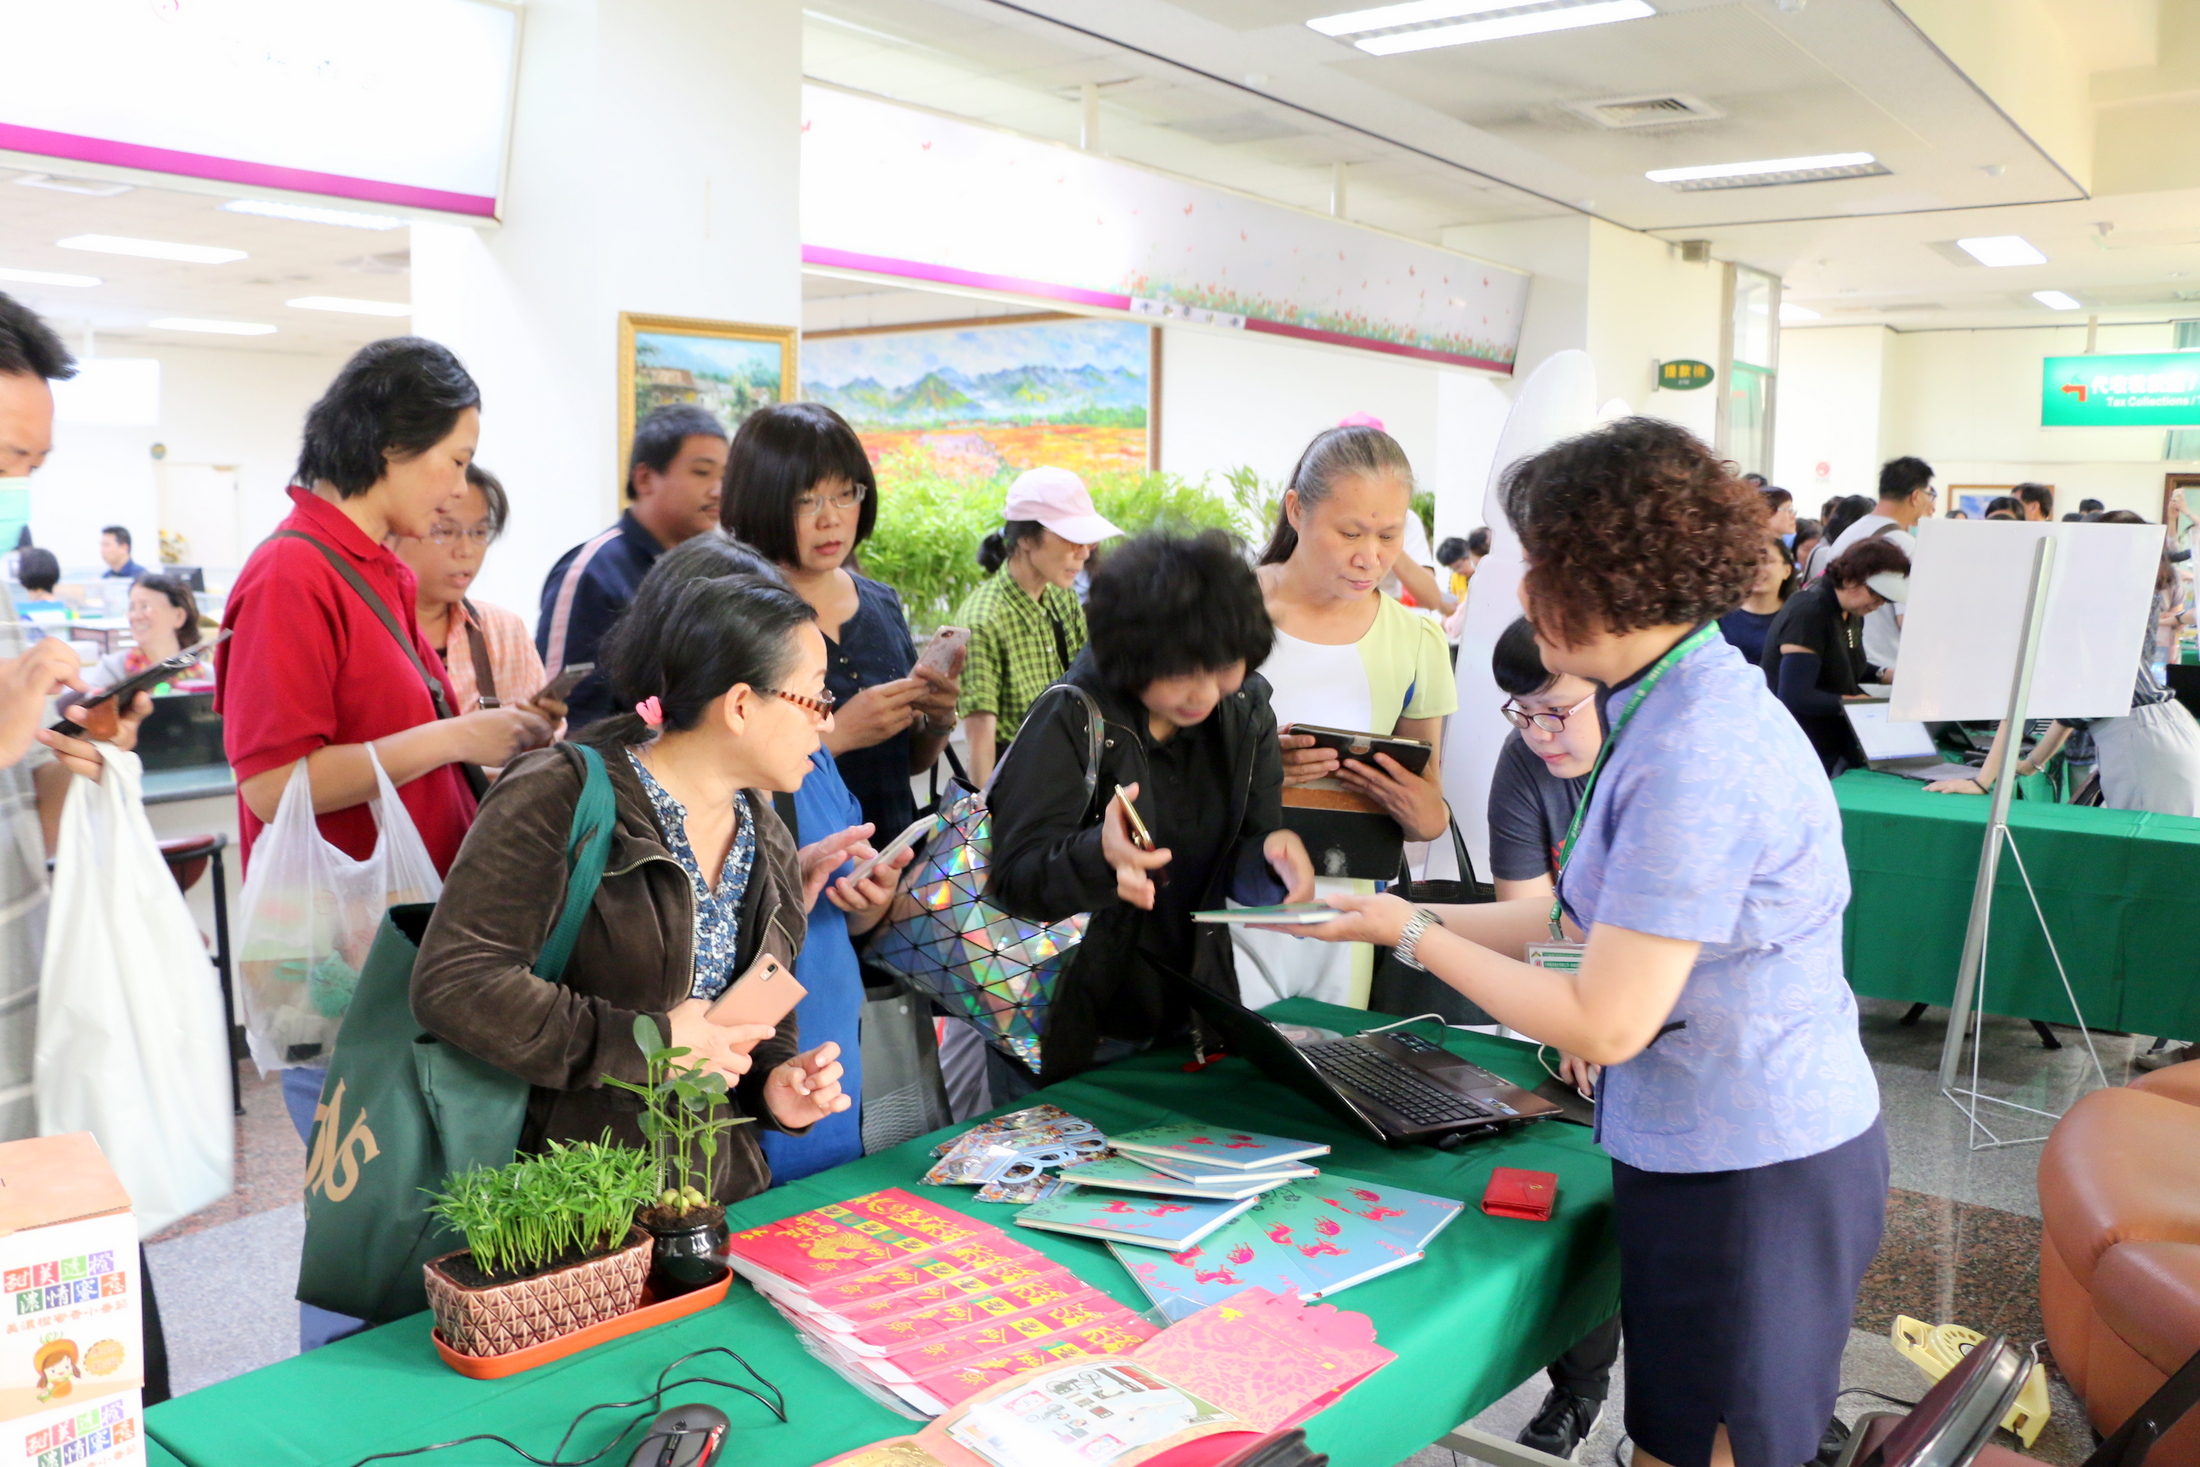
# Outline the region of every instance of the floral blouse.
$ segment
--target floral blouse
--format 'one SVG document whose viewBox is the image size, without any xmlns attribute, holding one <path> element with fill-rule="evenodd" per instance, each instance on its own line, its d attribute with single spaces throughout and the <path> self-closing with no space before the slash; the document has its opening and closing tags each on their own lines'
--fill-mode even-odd
<svg viewBox="0 0 2200 1467">
<path fill-rule="evenodd" d="M 756 838 L 745 800 L 736 800 L 737 831 L 715 891 L 705 880 L 685 831 L 686 809 L 649 771 L 631 747 L 627 754 L 654 809 L 668 848 L 689 877 L 695 902 L 694 966 L 690 997 L 715 999 L 731 984 L 737 959 L 740 913 L 756 852 Z"/>
</svg>

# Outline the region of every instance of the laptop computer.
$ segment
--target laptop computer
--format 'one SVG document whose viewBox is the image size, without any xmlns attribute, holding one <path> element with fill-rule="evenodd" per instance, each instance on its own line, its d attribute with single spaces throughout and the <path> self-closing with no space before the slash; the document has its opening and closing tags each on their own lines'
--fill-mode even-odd
<svg viewBox="0 0 2200 1467">
<path fill-rule="evenodd" d="M 1454 1144 L 1454 1138 L 1474 1136 L 1561 1114 L 1559 1106 L 1471 1063 L 1427 1039 L 1401 1029 L 1295 1047 L 1272 1022 L 1228 997 L 1196 985 L 1187 984 L 1191 1005 L 1222 1039 L 1230 1054 L 1247 1059 L 1271 1079 L 1317 1102 L 1372 1138 L 1393 1146 L 1416 1142 Z"/>
<path fill-rule="evenodd" d="M 1949 762 L 1942 757 L 1924 721 L 1889 721 L 1887 701 L 1857 701 L 1842 705 L 1869 769 L 1927 782 L 1963 777 L 1966 766 Z"/>
</svg>

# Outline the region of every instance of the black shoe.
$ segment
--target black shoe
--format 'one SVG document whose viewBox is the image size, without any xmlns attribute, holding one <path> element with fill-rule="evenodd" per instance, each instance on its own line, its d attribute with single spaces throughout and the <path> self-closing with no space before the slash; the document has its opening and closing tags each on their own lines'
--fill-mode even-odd
<svg viewBox="0 0 2200 1467">
<path fill-rule="evenodd" d="M 1576 1449 L 1592 1430 L 1604 1402 L 1580 1397 L 1555 1386 L 1547 1394 L 1536 1415 L 1517 1438 L 1519 1444 L 1562 1458 L 1570 1459 Z"/>
<path fill-rule="evenodd" d="M 1822 1437 L 1818 1453 L 1806 1467 L 1834 1467 L 1847 1445 L 1851 1435 L 1851 1429 L 1835 1417 L 1830 1421 Z"/>
</svg>

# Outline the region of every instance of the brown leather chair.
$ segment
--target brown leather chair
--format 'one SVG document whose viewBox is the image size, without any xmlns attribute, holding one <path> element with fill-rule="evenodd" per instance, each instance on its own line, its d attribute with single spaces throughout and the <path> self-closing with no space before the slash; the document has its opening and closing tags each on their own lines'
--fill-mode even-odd
<svg viewBox="0 0 2200 1467">
<path fill-rule="evenodd" d="M 2200 1061 L 2155 1072 L 2133 1085 L 2087 1094 L 2060 1119 L 2043 1150 L 2038 1172 L 2043 1227 L 2039 1298 L 2055 1361 L 2080 1396 L 2096 1429 L 2111 1434 L 2200 1350 Z M 2193 1415 L 2161 1438 L 2154 1462 L 2200 1465 L 2200 1415 Z"/>
</svg>

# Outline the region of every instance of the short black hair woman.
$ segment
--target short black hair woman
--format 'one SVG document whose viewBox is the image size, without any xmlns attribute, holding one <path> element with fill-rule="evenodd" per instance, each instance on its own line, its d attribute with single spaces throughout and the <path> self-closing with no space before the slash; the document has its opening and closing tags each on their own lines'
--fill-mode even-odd
<svg viewBox="0 0 2200 1467">
<path fill-rule="evenodd" d="M 1258 584 L 1230 536 L 1213 530 L 1193 538 L 1142 536 L 1114 549 L 1092 578 L 1087 615 L 1092 640 L 1065 680 L 1090 696 L 1105 724 L 1092 798 L 1086 798 L 1090 720 L 1084 700 L 1066 690 L 1051 691 L 1034 704 L 993 782 L 989 899 L 1016 915 L 1047 922 L 1092 913 L 1081 947 L 1058 989 L 1046 1029 L 1044 1079 L 1049 1083 L 1181 1031 L 1189 1014 L 1180 977 L 1235 997 L 1237 990 L 1228 930 L 1194 926 L 1190 913 L 1236 900 L 1256 904 L 1310 896 L 1313 870 L 1299 837 L 1281 827 L 1282 765 L 1267 682 L 1257 673 L 1274 637 Z M 1132 842 L 1117 790 L 1136 804 L 1157 848 L 1145 852 Z"/>
<path fill-rule="evenodd" d="M 550 739 L 551 723 L 529 708 L 498 708 L 440 719 L 451 700 L 432 647 L 418 629 L 415 576 L 387 545 L 392 536 L 427 536 L 441 508 L 460 493 L 478 440 L 481 397 L 475 382 L 449 349 L 420 337 L 373 342 L 354 354 L 308 413 L 291 495 L 294 511 L 249 556 L 226 600 L 216 711 L 222 715 L 225 750 L 238 782 L 241 841 L 246 863 L 298 767 L 306 770 L 321 838 L 360 861 L 376 851 L 380 827 L 368 804 L 377 796 L 376 762 L 387 773 L 439 873 L 451 867 L 477 804 L 461 765 L 498 766 Z M 309 1134 L 326 1057 L 292 1054 L 284 1094 L 301 1137 Z"/>
<path fill-rule="evenodd" d="M 16 553 L 16 579 L 30 595 L 26 599 L 35 602 L 59 601 L 55 589 L 60 580 L 61 568 L 57 557 L 51 550 L 29 545 Z"/>
<path fill-rule="evenodd" d="M 1626 1425 L 1642 1465 L 1784 1467 L 1812 1459 L 1833 1411 L 1858 1285 L 1881 1240 L 1889 1168 L 1877 1093 L 1842 964 L 1842 914 L 1850 892 L 1838 810 L 1808 743 L 1741 654 L 1719 638 L 1713 619 L 1742 599 L 1764 560 L 1764 502 L 1681 427 L 1633 417 L 1551 447 L 1507 471 L 1503 499 L 1527 560 L 1522 596 L 1548 668 L 1589 678 L 1607 688 L 1607 749 L 1563 863 L 1555 899 L 1421 910 L 1392 895 L 1329 898 L 1352 914 L 1306 935 L 1389 945 L 1521 1033 L 1603 1067 L 1597 1090 L 1601 1140 L 1612 1156 L 1628 1366 Z M 1559 927 L 1582 947 L 1577 965 L 1530 966 L 1524 952 Z"/>
<path fill-rule="evenodd" d="M 808 402 L 767 405 L 742 422 L 729 449 L 720 512 L 723 529 L 773 560 L 793 591 L 813 607 L 828 648 L 828 687 L 837 701 L 835 723 L 825 739 L 869 823 L 889 838 L 909 825 L 917 815 L 910 777 L 933 768 L 953 731 L 960 688 L 957 673 L 916 667 L 916 649 L 896 590 L 857 572 L 856 552 L 875 527 L 878 506 L 876 478 L 861 441 L 846 421 L 830 407 Z"/>
<path fill-rule="evenodd" d="M 712 1001 L 765 953 L 792 969 L 805 936 L 805 891 L 795 849 L 769 795 L 799 787 L 832 717 L 824 689 L 826 652 L 809 606 L 783 586 L 748 576 L 665 582 L 662 595 L 637 599 L 598 651 L 613 692 L 630 711 L 591 724 L 580 737 L 602 755 L 618 811 L 607 866 L 560 984 L 543 983 L 531 970 L 563 905 L 566 840 L 586 774 L 581 754 L 566 744 L 518 758 L 491 788 L 427 927 L 412 977 L 412 1008 L 426 1030 L 533 1085 L 519 1149 L 529 1153 L 561 1139 L 642 1143 L 639 1097 L 601 1082 L 646 1080 L 634 1020 L 649 1017 L 666 1041 L 728 1080 L 737 1112 L 759 1123 L 731 1130 L 712 1163 L 711 1201 L 728 1204 L 764 1190 L 770 1175 L 756 1133 L 760 1127 L 798 1132 L 849 1107 L 834 1043 L 799 1055 L 794 1015 L 775 1026 L 716 1024 L 707 1016 Z"/>
<path fill-rule="evenodd" d="M 1861 684 L 1869 675 L 1862 643 L 1865 616 L 1883 605 L 1907 598 L 1908 554 L 1885 538 L 1859 540 L 1831 561 L 1821 577 L 1780 607 L 1763 630 L 1758 659 L 1769 686 L 1807 734 L 1829 777 L 1862 759 L 1853 732 L 1840 706 L 1844 700 L 1864 698 Z"/>
</svg>

